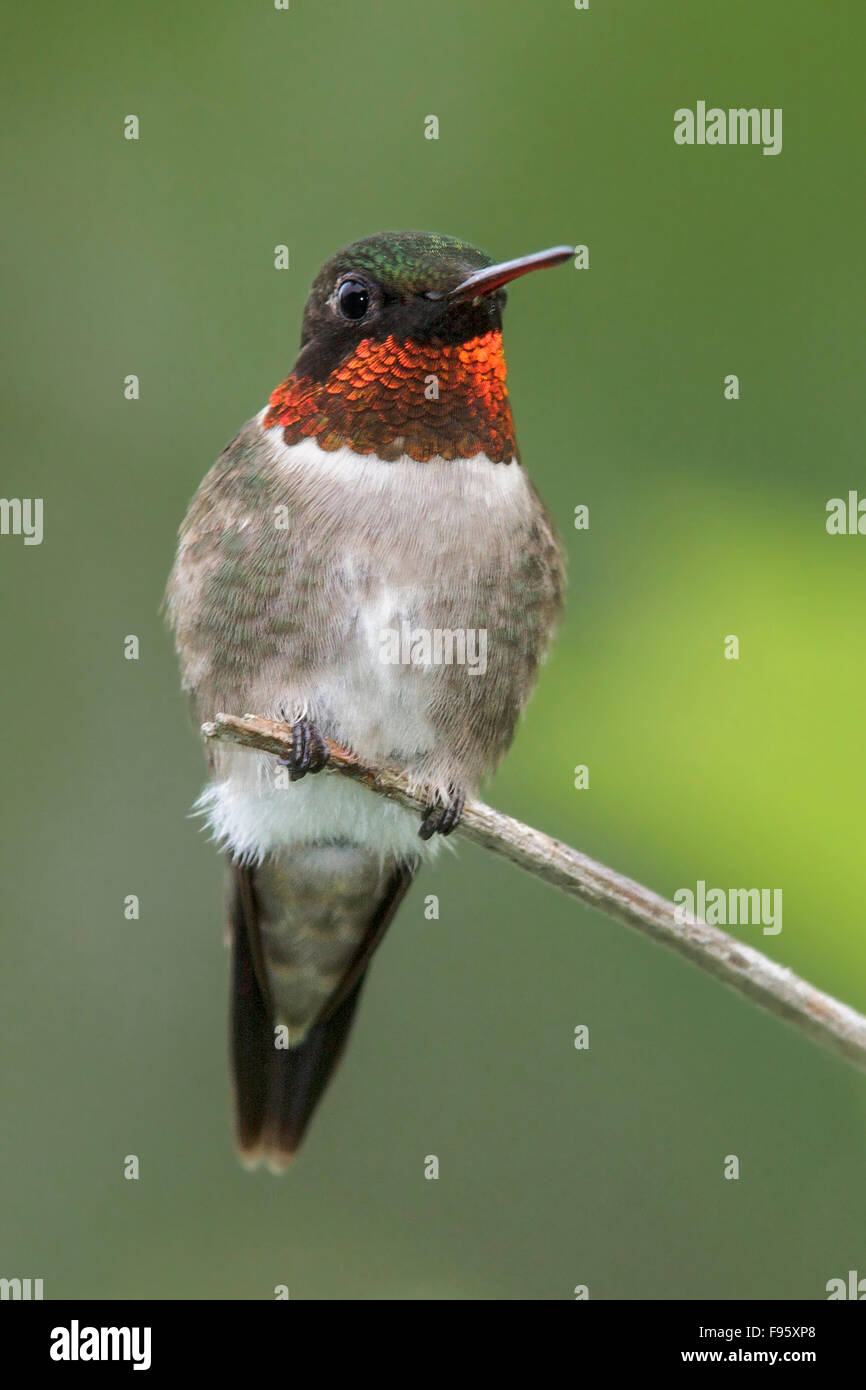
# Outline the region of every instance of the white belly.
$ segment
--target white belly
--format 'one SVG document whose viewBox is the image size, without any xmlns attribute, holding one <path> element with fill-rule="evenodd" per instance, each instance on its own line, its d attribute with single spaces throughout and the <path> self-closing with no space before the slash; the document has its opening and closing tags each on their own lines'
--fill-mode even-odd
<svg viewBox="0 0 866 1390">
<path fill-rule="evenodd" d="M 215 839 L 238 861 L 260 864 L 265 856 L 302 844 L 351 844 L 370 851 L 382 860 L 408 861 L 423 855 L 430 858 L 442 842 L 438 836 L 425 843 L 417 836 L 421 817 L 336 773 L 322 772 L 290 784 L 285 777 L 278 785 L 275 759 L 240 749 L 231 751 L 223 779 L 206 787 L 196 804 L 196 811 L 203 815 Z"/>
</svg>

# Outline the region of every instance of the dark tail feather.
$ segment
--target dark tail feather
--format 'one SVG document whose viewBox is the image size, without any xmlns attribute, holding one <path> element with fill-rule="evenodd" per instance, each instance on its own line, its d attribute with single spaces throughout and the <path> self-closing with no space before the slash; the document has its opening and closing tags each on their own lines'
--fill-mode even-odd
<svg viewBox="0 0 866 1390">
<path fill-rule="evenodd" d="M 253 957 L 254 938 L 246 927 L 252 912 L 252 885 L 248 874 L 241 869 L 234 877 L 231 911 L 232 958 L 230 1040 L 231 1062 L 234 1089 L 237 1139 L 243 1161 L 253 1166 L 258 1160 L 268 1103 L 268 1079 L 274 1050 L 269 1008 L 263 988 L 264 978 L 260 962 Z"/>
<path fill-rule="evenodd" d="M 363 974 L 352 991 L 328 1018 L 313 1025 L 303 1042 L 289 1049 L 274 1050 L 272 1032 L 267 1119 L 264 1134 L 264 1153 L 270 1171 L 281 1171 L 286 1168 L 299 1147 L 308 1123 L 342 1055 L 364 979 Z"/>
<path fill-rule="evenodd" d="M 235 1102 L 237 1139 L 243 1164 L 252 1168 L 264 1159 L 272 1172 L 284 1171 L 299 1147 L 309 1121 L 342 1055 L 371 957 L 412 880 L 415 865 L 396 870 L 382 899 L 373 906 L 365 939 L 324 1012 L 301 1043 L 291 1048 L 275 1048 L 274 1018 L 269 999 L 266 970 L 259 942 L 253 869 L 235 868 L 231 910 L 232 954 L 231 1055 Z"/>
</svg>

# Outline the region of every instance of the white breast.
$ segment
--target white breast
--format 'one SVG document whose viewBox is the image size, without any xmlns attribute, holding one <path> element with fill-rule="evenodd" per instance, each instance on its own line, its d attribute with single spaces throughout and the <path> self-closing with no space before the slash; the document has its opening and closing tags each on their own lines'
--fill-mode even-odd
<svg viewBox="0 0 866 1390">
<path fill-rule="evenodd" d="M 263 432 L 262 445 L 285 483 L 287 497 L 299 491 L 314 501 L 324 529 L 340 534 L 339 561 L 342 574 L 369 564 L 369 547 L 362 538 L 385 519 L 394 541 L 385 558 L 376 601 L 359 609 L 354 641 L 309 683 L 281 693 L 295 711 L 328 709 L 340 724 L 335 734 L 371 762 L 386 762 L 398 755 L 408 767 L 413 757 L 430 751 L 435 735 L 428 718 L 426 673 L 382 661 L 382 633 L 423 612 L 430 576 L 439 576 L 446 559 L 459 572 L 469 572 L 481 546 L 494 533 L 530 511 L 533 498 L 519 464 L 494 464 L 483 455 L 457 464 L 443 460 L 385 462 L 347 450 L 325 452 L 310 438 L 287 448 L 278 429 Z M 336 774 L 320 774 L 292 784 L 276 779 L 275 760 L 235 749 L 220 759 L 219 780 L 205 790 L 197 805 L 217 839 L 238 858 L 258 862 L 268 853 L 300 843 L 343 841 L 364 846 L 386 858 L 407 859 L 435 851 L 441 838 L 424 843 L 418 837 L 419 817 Z M 252 675 L 246 708 L 267 717 L 279 717 L 272 681 Z M 401 557 L 412 557 L 407 572 Z"/>
</svg>

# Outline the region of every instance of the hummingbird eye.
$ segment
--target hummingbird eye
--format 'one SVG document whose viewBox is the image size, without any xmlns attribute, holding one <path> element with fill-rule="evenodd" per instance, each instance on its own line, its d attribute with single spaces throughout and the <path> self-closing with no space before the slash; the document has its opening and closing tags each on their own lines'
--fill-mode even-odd
<svg viewBox="0 0 866 1390">
<path fill-rule="evenodd" d="M 340 313 L 345 318 L 351 321 L 357 321 L 363 318 L 369 306 L 370 294 L 367 286 L 358 280 L 348 279 L 340 285 L 337 295 L 337 302 Z"/>
</svg>

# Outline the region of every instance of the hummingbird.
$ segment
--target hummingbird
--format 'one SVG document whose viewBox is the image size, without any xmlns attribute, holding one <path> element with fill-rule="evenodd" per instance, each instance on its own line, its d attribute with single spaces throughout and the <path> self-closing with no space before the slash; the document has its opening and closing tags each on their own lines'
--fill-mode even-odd
<svg viewBox="0 0 866 1390">
<path fill-rule="evenodd" d="M 347 245 L 326 263 L 311 286 L 294 369 L 227 447 L 201 483 L 182 524 L 166 599 L 183 681 L 199 724 L 221 712 L 256 714 L 291 726 L 292 752 L 283 759 L 221 743 L 208 752 L 210 780 L 196 805 L 227 859 L 231 1058 L 238 1153 L 244 1165 L 283 1172 L 296 1152 L 315 1108 L 342 1054 L 370 961 L 421 863 L 458 824 L 465 802 L 504 755 L 534 684 L 561 605 L 565 566 L 555 529 L 518 458 L 501 337 L 506 285 L 529 272 L 565 262 L 574 252 L 563 246 L 499 264 L 462 239 L 419 232 L 388 232 Z M 427 809 L 421 817 L 344 776 L 327 775 L 328 739 L 345 746 L 366 763 L 402 770 Z"/>
</svg>

